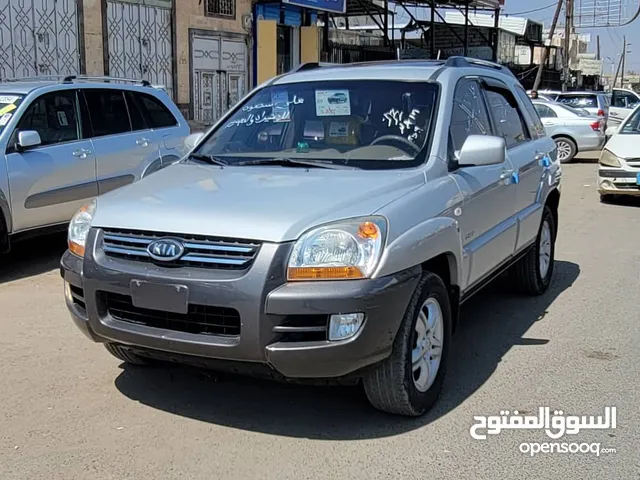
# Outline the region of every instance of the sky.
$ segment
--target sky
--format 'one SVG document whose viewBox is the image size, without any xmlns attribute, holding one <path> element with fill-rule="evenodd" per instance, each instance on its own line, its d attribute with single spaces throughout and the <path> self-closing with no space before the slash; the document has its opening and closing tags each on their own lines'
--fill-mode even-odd
<svg viewBox="0 0 640 480">
<path fill-rule="evenodd" d="M 604 61 L 604 73 L 611 73 L 611 60 L 614 60 L 616 68 L 622 48 L 624 35 L 630 45 L 627 49 L 626 64 L 626 71 L 634 70 L 640 73 L 640 17 L 629 25 L 620 27 L 592 28 L 593 29 L 576 28 L 577 33 L 591 33 L 590 52 L 596 52 L 596 35 L 600 36 L 601 57 Z M 552 0 L 505 0 L 505 6 L 503 12 L 511 15 L 525 17 L 544 23 L 545 28 L 550 28 L 557 2 Z M 630 6 L 640 7 L 640 0 L 618 0 Z M 557 25 L 560 25 L 564 16 L 564 9 Z M 579 0 L 574 0 L 575 8 L 579 8 Z M 594 2 L 593 1 L 583 0 L 585 4 Z"/>
</svg>

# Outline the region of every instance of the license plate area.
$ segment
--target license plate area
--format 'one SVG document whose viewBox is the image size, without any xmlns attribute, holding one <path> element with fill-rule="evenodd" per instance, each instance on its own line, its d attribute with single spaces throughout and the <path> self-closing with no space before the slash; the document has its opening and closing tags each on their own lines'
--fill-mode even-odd
<svg viewBox="0 0 640 480">
<path fill-rule="evenodd" d="M 131 280 L 130 285 L 132 303 L 135 307 L 181 314 L 188 314 L 188 309 L 189 291 L 187 286 L 171 284 L 161 284 L 140 280 Z"/>
</svg>

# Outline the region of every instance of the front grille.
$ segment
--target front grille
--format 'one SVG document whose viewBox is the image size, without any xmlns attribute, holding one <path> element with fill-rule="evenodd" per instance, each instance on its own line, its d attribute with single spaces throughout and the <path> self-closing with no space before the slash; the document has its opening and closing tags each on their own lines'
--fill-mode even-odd
<svg viewBox="0 0 640 480">
<path fill-rule="evenodd" d="M 272 331 L 277 335 L 276 340 L 282 342 L 304 342 L 323 341 L 327 340 L 327 331 L 329 319 L 328 315 L 319 314 L 313 315 L 289 315 L 284 317 L 279 323 L 273 327 Z"/>
<path fill-rule="evenodd" d="M 241 323 L 238 311 L 231 308 L 190 304 L 187 314 L 182 314 L 135 307 L 130 296 L 101 291 L 100 295 L 109 315 L 117 320 L 151 327 L 183 332 L 193 334 L 198 334 L 222 336 L 240 336 Z"/>
<path fill-rule="evenodd" d="M 245 240 L 225 239 L 192 235 L 180 235 L 168 233 L 152 232 L 143 232 L 124 230 L 110 230 L 104 229 L 103 248 L 106 255 L 115 257 L 147 262 L 154 262 L 147 251 L 148 244 L 161 238 L 170 238 L 178 240 L 183 243 L 185 250 L 184 255 L 178 260 L 171 262 L 156 262 L 164 266 L 185 266 L 233 270 L 240 270 L 248 268 L 253 261 L 261 244 Z"/>
</svg>

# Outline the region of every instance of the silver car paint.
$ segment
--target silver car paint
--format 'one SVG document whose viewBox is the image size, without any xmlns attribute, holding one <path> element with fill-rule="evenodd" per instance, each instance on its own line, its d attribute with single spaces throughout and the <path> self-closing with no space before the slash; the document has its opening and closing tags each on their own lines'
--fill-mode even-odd
<svg viewBox="0 0 640 480">
<path fill-rule="evenodd" d="M 99 198 L 94 226 L 223 236 L 279 242 L 293 240 L 307 229 L 333 220 L 377 214 L 388 218 L 389 229 L 385 251 L 374 276 L 379 277 L 417 264 L 439 255 L 448 255 L 453 275 L 463 292 L 484 278 L 535 240 L 544 204 L 550 191 L 558 187 L 561 169 L 555 158 L 555 144 L 547 135 L 508 150 L 504 164 L 460 169 L 449 173 L 447 161 L 447 140 L 453 95 L 457 82 L 464 77 L 486 76 L 495 78 L 514 88 L 517 80 L 500 72 L 477 68 L 456 68 L 442 69 L 399 65 L 392 69 L 376 66 L 311 70 L 276 78 L 274 84 L 326 80 L 328 74 L 333 79 L 387 79 L 423 81 L 436 75 L 441 91 L 430 156 L 423 166 L 408 171 L 396 170 L 380 172 L 283 168 L 279 167 L 227 167 L 174 165 L 157 174 Z M 241 101 L 208 132 L 207 136 L 241 105 Z M 540 161 L 546 155 L 553 161 L 546 168 Z M 520 174 L 521 182 L 512 181 L 512 173 Z"/>
<path fill-rule="evenodd" d="M 103 83 L 86 83 L 64 84 L 53 82 L 13 82 L 0 84 L 0 93 L 20 93 L 25 97 L 0 135 L 0 209 L 4 215 L 10 234 L 67 222 L 80 206 L 100 193 L 139 179 L 147 172 L 153 172 L 163 165 L 173 163 L 184 155 L 184 139 L 189 133 L 189 127 L 177 107 L 164 92 L 148 87 Z M 100 139 L 89 139 L 41 147 L 22 153 L 5 154 L 11 136 L 22 115 L 35 99 L 44 94 L 56 91 L 93 88 L 139 91 L 158 97 L 178 120 L 179 126 L 155 131 L 137 132 Z M 154 141 L 145 146 L 136 144 L 138 137 L 148 137 Z M 107 144 L 107 148 L 101 151 L 100 146 Z"/>
<path fill-rule="evenodd" d="M 595 131 L 590 127 L 591 123 L 601 120 L 598 116 L 581 117 L 563 108 L 558 104 L 554 102 L 543 102 L 534 100 L 532 103 L 546 106 L 551 109 L 556 113 L 557 117 L 541 117 L 544 126 L 549 136 L 553 137 L 562 136 L 568 137 L 575 141 L 579 152 L 592 151 L 601 149 L 605 140 L 605 134 L 601 131 Z"/>
</svg>

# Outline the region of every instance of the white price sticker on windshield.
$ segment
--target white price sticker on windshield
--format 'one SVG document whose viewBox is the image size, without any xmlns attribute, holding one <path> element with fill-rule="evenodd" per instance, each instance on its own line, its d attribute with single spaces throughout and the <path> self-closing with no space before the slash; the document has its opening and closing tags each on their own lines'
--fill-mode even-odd
<svg viewBox="0 0 640 480">
<path fill-rule="evenodd" d="M 12 104 L 17 101 L 20 97 L 16 96 L 9 96 L 3 95 L 5 96 L 0 96 L 0 104 Z"/>
<path fill-rule="evenodd" d="M 11 113 L 7 113 L 3 115 L 0 118 L 0 126 L 6 126 L 13 114 Z"/>
<path fill-rule="evenodd" d="M 315 90 L 316 114 L 318 116 L 351 116 L 349 90 Z"/>
</svg>

